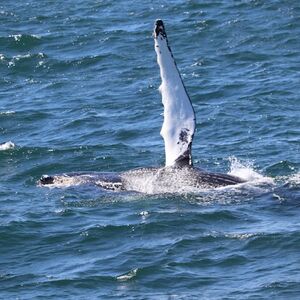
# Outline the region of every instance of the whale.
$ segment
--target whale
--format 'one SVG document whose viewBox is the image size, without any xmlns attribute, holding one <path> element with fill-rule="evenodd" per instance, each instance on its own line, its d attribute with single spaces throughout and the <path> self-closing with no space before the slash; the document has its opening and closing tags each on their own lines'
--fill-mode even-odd
<svg viewBox="0 0 300 300">
<path fill-rule="evenodd" d="M 165 151 L 165 165 L 161 167 L 146 167 L 129 170 L 121 172 L 80 172 L 55 175 L 44 175 L 39 179 L 39 184 L 43 186 L 67 186 L 87 184 L 93 184 L 105 190 L 120 191 L 143 191 L 140 186 L 151 185 L 152 187 L 159 186 L 172 186 L 172 191 L 180 190 L 184 187 L 202 188 L 216 188 L 244 183 L 243 179 L 232 175 L 220 173 L 211 172 L 198 167 L 194 166 L 192 156 L 192 144 L 196 127 L 196 118 L 193 106 L 179 71 L 169 44 L 164 24 L 162 20 L 159 19 L 155 21 L 153 34 L 154 42 L 154 47 L 160 72 L 161 84 L 159 88 L 162 98 L 162 102 L 164 110 L 163 115 L 164 119 L 160 133 L 164 141 Z M 164 189 L 168 191 L 171 189 Z"/>
</svg>

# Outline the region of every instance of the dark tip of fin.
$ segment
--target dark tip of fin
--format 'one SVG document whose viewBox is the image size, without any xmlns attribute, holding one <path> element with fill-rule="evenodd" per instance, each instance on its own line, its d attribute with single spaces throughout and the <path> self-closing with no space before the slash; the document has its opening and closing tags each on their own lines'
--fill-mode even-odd
<svg viewBox="0 0 300 300">
<path fill-rule="evenodd" d="M 161 19 L 157 19 L 155 22 L 154 34 L 156 38 L 157 37 L 159 36 L 160 33 L 163 37 L 166 37 L 166 34 L 163 21 Z"/>
<path fill-rule="evenodd" d="M 161 19 L 157 19 L 155 22 L 156 27 L 157 26 L 161 26 L 164 27 L 163 21 Z"/>
<path fill-rule="evenodd" d="M 43 175 L 40 179 L 40 182 L 42 185 L 53 184 L 54 180 L 54 177 L 52 176 L 47 175 Z"/>
</svg>

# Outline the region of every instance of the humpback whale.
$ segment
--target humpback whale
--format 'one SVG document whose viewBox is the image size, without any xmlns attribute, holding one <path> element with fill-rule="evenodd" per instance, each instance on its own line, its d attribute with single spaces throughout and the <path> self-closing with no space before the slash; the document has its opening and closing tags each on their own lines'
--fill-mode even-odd
<svg viewBox="0 0 300 300">
<path fill-rule="evenodd" d="M 160 71 L 160 75 L 162 82 L 160 88 L 164 110 L 164 119 L 161 131 L 165 146 L 165 167 L 159 167 L 139 168 L 119 173 L 109 172 L 101 173 L 97 172 L 93 173 L 71 173 L 51 176 L 43 175 L 39 181 L 40 185 L 47 185 L 64 186 L 84 184 L 94 184 L 106 190 L 129 191 L 140 191 L 140 183 L 156 185 L 160 184 L 167 185 L 175 185 L 179 189 L 183 186 L 189 186 L 197 188 L 212 188 L 238 184 L 245 182 L 240 178 L 226 174 L 209 172 L 193 166 L 192 155 L 192 143 L 196 126 L 196 119 L 194 109 L 177 67 L 175 60 L 168 42 L 164 24 L 162 20 L 156 20 L 153 34 L 154 40 L 154 46 L 157 56 L 157 61 Z"/>
</svg>

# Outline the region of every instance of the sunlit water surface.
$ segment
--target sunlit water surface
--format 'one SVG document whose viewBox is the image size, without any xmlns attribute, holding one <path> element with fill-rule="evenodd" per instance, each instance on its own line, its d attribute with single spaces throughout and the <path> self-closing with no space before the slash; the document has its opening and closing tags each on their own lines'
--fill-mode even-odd
<svg viewBox="0 0 300 300">
<path fill-rule="evenodd" d="M 295 1 L 110 1 L 8 1 L 0 3 L 0 145 L 0 299 L 297 299 L 300 295 L 300 210 L 299 139 L 300 3 Z M 159 134 L 162 122 L 162 107 L 159 92 L 160 78 L 151 36 L 154 22 L 158 18 L 164 19 L 173 53 L 194 105 L 197 118 L 197 130 L 193 146 L 194 164 L 207 170 L 235 174 L 249 181 L 238 187 L 202 190 L 177 189 L 161 190 L 165 185 L 145 184 L 143 178 L 137 183 L 144 193 L 104 191 L 94 186 L 72 186 L 61 188 L 42 188 L 36 185 L 40 175 L 79 171 L 117 172 L 143 166 L 160 166 L 164 164 L 164 144 Z"/>
</svg>

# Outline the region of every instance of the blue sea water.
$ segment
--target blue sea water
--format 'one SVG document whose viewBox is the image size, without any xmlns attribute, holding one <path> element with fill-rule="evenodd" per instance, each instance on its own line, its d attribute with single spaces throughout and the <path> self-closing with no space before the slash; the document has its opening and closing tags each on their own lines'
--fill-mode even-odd
<svg viewBox="0 0 300 300">
<path fill-rule="evenodd" d="M 0 147 L 0 299 L 276 299 L 300 299 L 300 160 L 300 104 L 300 2 L 295 0 L 187 1 L 76 1 L 27 0 L 23 1 L 1 1 L 0 6 L 0 144 L 10 141 L 16 146 Z M 227 172 L 232 171 L 247 177 L 252 182 L 241 188 L 193 192 L 160 194 L 106 192 L 94 187 L 82 186 L 51 189 L 38 187 L 37 182 L 41 175 L 78 171 L 122 171 L 141 166 L 158 166 L 164 164 L 164 147 L 160 132 L 163 108 L 158 90 L 160 79 L 152 38 L 153 23 L 158 17 L 164 20 L 171 47 L 197 114 L 197 132 L 192 146 L 195 165 L 214 171 Z"/>
</svg>

